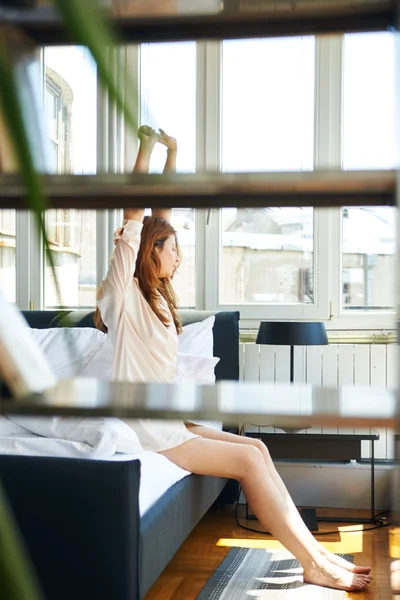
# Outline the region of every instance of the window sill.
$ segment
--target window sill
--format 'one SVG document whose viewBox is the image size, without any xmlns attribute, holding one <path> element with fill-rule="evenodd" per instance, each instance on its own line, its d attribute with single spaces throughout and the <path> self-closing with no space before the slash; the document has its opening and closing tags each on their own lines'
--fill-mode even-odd
<svg viewBox="0 0 400 600">
<path fill-rule="evenodd" d="M 346 333 L 332 332 L 327 331 L 328 339 L 330 344 L 392 344 L 397 343 L 397 336 L 395 332 L 389 332 L 383 333 L 379 332 L 375 333 L 353 332 Z M 255 330 L 242 330 L 240 333 L 240 342 L 245 343 L 256 343 L 257 331 Z"/>
</svg>

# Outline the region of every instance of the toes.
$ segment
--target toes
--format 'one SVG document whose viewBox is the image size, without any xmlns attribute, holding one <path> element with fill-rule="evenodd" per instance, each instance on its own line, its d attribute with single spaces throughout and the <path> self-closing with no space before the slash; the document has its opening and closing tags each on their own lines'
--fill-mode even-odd
<svg viewBox="0 0 400 600">
<path fill-rule="evenodd" d="M 371 570 L 371 567 L 355 566 L 354 572 L 360 574 L 369 574 Z"/>
<path fill-rule="evenodd" d="M 351 589 L 363 589 L 367 587 L 371 582 L 371 580 L 363 578 L 357 577 L 358 578 L 354 580 L 351 585 Z"/>
<path fill-rule="evenodd" d="M 354 573 L 363 575 L 367 575 L 371 572 L 371 568 L 372 567 L 368 566 L 355 565 L 351 563 L 348 563 L 349 570 L 350 570 Z"/>
<path fill-rule="evenodd" d="M 372 577 L 366 576 L 358 576 L 357 579 L 357 581 L 361 583 L 365 586 L 372 582 Z"/>
<path fill-rule="evenodd" d="M 146 134 L 147 135 L 150 128 L 150 127 L 146 125 L 143 125 L 139 127 L 138 133 L 142 134 Z"/>
</svg>

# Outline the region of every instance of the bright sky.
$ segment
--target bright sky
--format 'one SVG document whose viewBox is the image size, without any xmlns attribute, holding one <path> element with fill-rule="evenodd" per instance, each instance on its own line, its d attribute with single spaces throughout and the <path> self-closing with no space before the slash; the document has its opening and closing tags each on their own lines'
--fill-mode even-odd
<svg viewBox="0 0 400 600">
<path fill-rule="evenodd" d="M 313 166 L 315 45 L 314 37 L 291 37 L 262 40 L 236 40 L 223 43 L 222 116 L 222 167 L 224 171 L 311 170 Z M 396 165 L 395 122 L 395 36 L 389 33 L 345 35 L 345 66 L 343 86 L 344 125 L 343 138 L 343 167 L 347 169 L 390 168 Z M 141 59 L 142 121 L 177 137 L 179 143 L 178 172 L 194 172 L 196 147 L 196 50 L 194 42 L 143 45 Z M 46 50 L 46 63 L 63 77 L 73 90 L 73 152 L 75 173 L 94 173 L 96 162 L 96 68 L 88 52 L 80 47 L 50 48 Z M 160 172 L 164 166 L 165 149 L 156 145 L 150 171 Z M 234 209 L 224 211 L 224 219 L 231 220 Z"/>
<path fill-rule="evenodd" d="M 346 35 L 345 40 L 344 106 L 344 121 L 343 168 L 348 169 L 384 169 L 399 166 L 396 154 L 395 121 L 395 35 L 390 33 Z"/>
<path fill-rule="evenodd" d="M 196 46 L 194 42 L 174 43 L 143 45 L 141 55 L 141 85 L 142 93 L 141 116 L 141 123 L 149 125 L 157 129 L 161 127 L 169 134 L 177 138 L 179 146 L 177 168 L 178 172 L 195 172 L 196 161 Z M 162 172 L 165 161 L 165 149 L 157 144 L 152 157 L 151 172 Z"/>
<path fill-rule="evenodd" d="M 224 171 L 296 170 L 311 170 L 313 163 L 313 152 L 315 41 L 312 37 L 260 40 L 236 40 L 223 43 L 222 121 L 222 167 Z M 395 76 L 394 53 L 395 35 L 388 33 L 347 35 L 345 43 L 343 167 L 348 168 L 389 168 L 395 166 Z M 144 45 L 142 53 L 142 122 L 157 128 L 161 127 L 179 139 L 178 171 L 192 173 L 195 169 L 196 131 L 196 50 L 193 42 Z M 74 94 L 73 111 L 74 160 L 76 172 L 91 172 L 95 167 L 96 143 L 96 68 L 88 52 L 80 47 L 46 49 L 46 63 L 60 74 L 72 88 Z M 157 147 L 152 163 L 152 171 L 162 171 L 165 152 Z"/>
<path fill-rule="evenodd" d="M 97 95 L 96 66 L 90 54 L 84 47 L 56 47 L 46 48 L 45 55 L 45 62 L 63 78 L 72 89 L 73 93 L 72 116 L 72 150 L 74 170 L 76 174 L 84 173 L 88 174 L 96 172 L 97 144 L 96 140 L 97 118 Z"/>
</svg>

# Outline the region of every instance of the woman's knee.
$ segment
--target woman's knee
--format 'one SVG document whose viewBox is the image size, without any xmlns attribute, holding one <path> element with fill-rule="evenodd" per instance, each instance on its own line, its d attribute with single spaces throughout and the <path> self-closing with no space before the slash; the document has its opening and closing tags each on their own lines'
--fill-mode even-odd
<svg viewBox="0 0 400 600">
<path fill-rule="evenodd" d="M 247 446 L 241 446 L 239 452 L 239 459 L 238 464 L 239 478 L 242 479 L 248 475 L 261 468 L 265 462 L 261 450 L 257 446 L 252 444 Z"/>
<path fill-rule="evenodd" d="M 252 440 L 254 447 L 255 447 L 259 450 L 267 463 L 268 464 L 269 463 L 273 464 L 272 461 L 269 451 L 266 445 L 259 439 L 255 438 Z"/>
</svg>

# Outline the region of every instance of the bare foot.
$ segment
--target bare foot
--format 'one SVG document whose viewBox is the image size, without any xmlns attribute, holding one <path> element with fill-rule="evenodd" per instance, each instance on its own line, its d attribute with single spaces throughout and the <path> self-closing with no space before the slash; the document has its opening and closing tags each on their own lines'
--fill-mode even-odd
<svg viewBox="0 0 400 600">
<path fill-rule="evenodd" d="M 138 137 L 142 146 L 146 147 L 147 149 L 152 150 L 154 146 L 159 139 L 159 136 L 154 129 L 147 125 L 142 125 L 138 131 Z"/>
<path fill-rule="evenodd" d="M 360 574 L 352 573 L 327 561 L 323 560 L 318 566 L 315 562 L 314 566 L 304 569 L 304 582 L 306 583 L 347 591 L 360 591 L 366 588 L 372 580 L 371 576 L 366 574 Z"/>
<path fill-rule="evenodd" d="M 321 554 L 327 558 L 331 563 L 344 569 L 350 572 L 360 574 L 369 574 L 371 570 L 371 566 L 362 566 L 354 564 L 341 557 L 334 554 L 325 549 L 322 545 L 319 549 L 320 549 Z"/>
<path fill-rule="evenodd" d="M 160 128 L 159 131 L 159 137 L 158 141 L 162 144 L 166 146 L 169 150 L 177 150 L 177 142 L 175 138 L 170 136 L 165 133 L 165 131 Z"/>
</svg>

